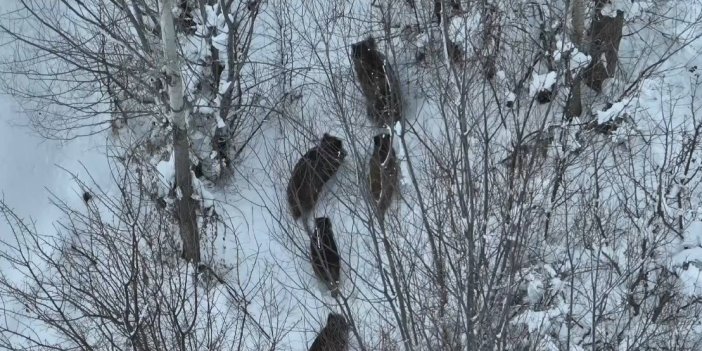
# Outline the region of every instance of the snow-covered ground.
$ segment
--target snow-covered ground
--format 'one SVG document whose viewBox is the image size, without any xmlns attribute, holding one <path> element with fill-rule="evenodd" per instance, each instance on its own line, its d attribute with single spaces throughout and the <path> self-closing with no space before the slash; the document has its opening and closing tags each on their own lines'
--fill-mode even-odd
<svg viewBox="0 0 702 351">
<path fill-rule="evenodd" d="M 4 200 L 20 214 L 27 218 L 33 217 L 41 230 L 51 231 L 51 223 L 56 220 L 56 212 L 49 203 L 49 190 L 59 198 L 65 199 L 69 205 L 79 204 L 82 200 L 82 189 L 76 188 L 71 181 L 72 176 L 67 171 L 79 176 L 87 175 L 83 165 L 98 179 L 102 179 L 101 183 L 108 183 L 104 177 L 107 164 L 105 156 L 106 134 L 85 138 L 80 138 L 70 141 L 48 140 L 38 135 L 37 130 L 32 129 L 29 117 L 15 99 L 7 95 L 0 95 L 0 160 L 4 165 L 0 171 L 0 193 L 4 194 Z M 10 38 L 0 33 L 0 57 L 3 61 L 17 56 L 17 45 L 11 44 Z M 19 0 L 5 0 L 0 2 L 0 16 L 16 11 L 19 6 Z M 4 75 L 2 85 L 12 87 L 16 82 Z M 21 27 L 11 27 L 16 31 Z M 4 23 L 9 26 L 16 24 Z"/>
<path fill-rule="evenodd" d="M 3 166 L 0 170 L 0 192 L 5 202 L 26 218 L 34 218 L 40 231 L 52 231 L 51 223 L 56 220 L 57 211 L 49 203 L 49 191 L 73 205 L 82 203 L 82 190 L 74 186 L 71 180 L 72 176 L 67 172 L 72 172 L 79 176 L 87 175 L 81 164 L 85 165 L 88 170 L 100 179 L 106 167 L 105 148 L 105 135 L 101 135 L 64 142 L 46 139 L 40 136 L 31 128 L 29 118 L 13 98 L 6 95 L 0 95 L 0 160 Z M 7 42 L 8 38 L 0 36 L 0 56 L 4 58 L 12 55 L 16 47 L 12 45 L 1 45 Z M 16 8 L 16 0 L 0 1 L 0 15 Z M 0 230 L 0 238 L 6 239 L 6 230 Z M 3 82 L 10 85 L 13 82 Z"/>
<path fill-rule="evenodd" d="M 369 229 L 363 193 L 367 160 L 375 130 L 367 121 L 348 57 L 348 45 L 372 32 L 366 22 L 353 20 L 328 21 L 336 26 L 325 32 L 302 11 L 292 16 L 291 22 L 305 24 L 292 36 L 297 45 L 296 66 L 315 68 L 295 78 L 295 84 L 304 85 L 302 106 L 291 106 L 290 115 L 302 121 L 303 127 L 286 120 L 267 122 L 260 135 L 252 141 L 233 175 L 233 183 L 221 188 L 203 189 L 206 204 L 216 203 L 234 230 L 234 234 L 211 243 L 215 259 L 235 268 L 227 278 L 253 281 L 266 277 L 261 283 L 275 290 L 275 297 L 259 294 L 251 300 L 250 311 L 257 316 L 267 311 L 280 319 L 266 326 L 289 330 L 280 348 L 299 351 L 309 344 L 330 310 L 349 312 L 354 317 L 361 335 L 377 337 L 377 330 L 393 318 L 373 257 L 387 258 L 374 247 L 380 234 Z M 585 162 L 571 166 L 565 178 L 585 188 L 593 187 L 593 173 L 607 180 L 601 194 L 606 212 L 628 205 L 622 199 L 635 195 L 645 198 L 681 174 L 647 177 L 668 165 L 683 143 L 682 135 L 700 123 L 692 119 L 698 98 L 692 96 L 699 82 L 693 66 L 702 67 L 699 57 L 700 43 L 686 48 L 659 68 L 667 73 L 641 80 L 640 92 L 615 103 L 608 111 L 594 113 L 601 124 L 628 112 L 636 127 L 622 127 L 612 139 L 630 141 L 629 147 L 642 153 L 628 156 L 636 165 L 630 168 L 603 155 L 606 172 Z M 0 97 L 0 189 L 5 199 L 20 215 L 37 219 L 38 232 L 51 233 L 59 212 L 48 203 L 48 191 L 79 209 L 83 190 L 78 188 L 63 167 L 84 179 L 88 176 L 82 165 L 109 190 L 111 185 L 105 153 L 108 136 L 101 134 L 68 142 L 47 141 L 16 124 L 28 119 L 9 97 Z M 338 246 L 344 261 L 342 278 L 343 304 L 337 304 L 315 279 L 307 257 L 308 241 L 302 227 L 290 219 L 285 200 L 285 187 L 291 168 L 303 152 L 314 145 L 323 132 L 341 136 L 350 155 L 320 202 L 314 215 L 331 217 Z M 407 136 L 408 148 L 394 143 L 402 162 L 402 204 L 390 209 L 391 216 L 399 219 L 393 237 L 396 245 L 416 254 L 407 260 L 430 255 L 406 163 L 409 158 L 420 172 L 419 190 L 430 194 L 432 165 L 418 138 L 434 141 L 457 136 L 453 125 L 444 131 L 437 101 L 418 94 L 421 74 L 405 63 L 411 60 L 413 52 L 398 52 L 395 57 L 408 101 L 408 119 L 419 132 Z M 584 302 L 591 292 L 589 272 L 605 271 L 615 277 L 609 268 L 599 268 L 601 256 L 619 268 L 637 264 L 625 250 L 637 246 L 640 238 L 651 234 L 625 221 L 613 221 L 625 235 L 599 247 L 564 247 L 557 239 L 538 248 L 546 256 L 542 271 L 525 267 L 526 304 L 537 304 L 548 290 L 564 294 L 568 283 L 559 276 L 562 272 L 583 271 L 577 283 Z M 702 296 L 699 264 L 702 256 L 700 247 L 699 198 L 693 198 L 685 217 L 691 224 L 683 233 L 684 240 L 669 239 L 656 263 L 668 265 L 679 274 L 685 296 Z M 512 322 L 525 324 L 531 332 L 553 330 L 559 335 L 566 312 L 585 317 L 590 311 L 587 303 L 566 305 L 566 298 L 541 311 L 527 310 Z M 648 48 L 649 43 L 659 40 L 657 30 L 641 30 L 641 38 L 622 40 L 622 53 L 650 51 L 645 57 L 622 55 L 621 65 L 635 72 L 665 54 L 665 48 Z M 532 95 L 562 79 L 554 72 L 535 72 L 526 88 Z M 501 126 L 491 150 L 502 157 L 511 137 L 510 126 Z M 618 285 L 604 299 L 608 308 L 621 308 L 627 292 Z M 477 20 L 470 16 L 450 32 L 459 40 L 464 40 Z M 486 237 L 499 242 L 500 224 L 497 215 L 490 215 Z M 173 160 L 156 165 L 166 183 L 173 173 Z M 347 18 L 363 18 L 368 14 L 358 1 L 355 8 L 345 9 Z M 524 68 L 515 66 L 502 67 L 497 76 L 501 81 Z M 326 35 L 324 42 L 307 43 L 299 37 L 316 33 Z M 557 267 L 566 251 L 579 258 L 574 264 Z M 627 11 L 627 18 L 639 17 L 646 6 L 638 4 Z M 325 9 L 321 0 L 315 10 L 334 19 L 336 9 Z M 276 60 L 263 46 L 258 53 L 262 60 Z M 599 144 L 595 153 L 612 146 L 594 137 L 590 142 Z M 516 99 L 508 86 L 502 86 L 498 95 Z M 629 174 L 643 182 L 633 188 L 631 179 L 614 175 Z M 687 14 L 693 20 L 702 6 L 691 6 Z M 662 210 L 675 213 L 673 201 L 661 204 Z M 546 186 L 551 186 L 548 171 L 538 175 Z M 537 194 L 531 201 L 538 206 L 549 203 Z M 538 119 L 549 113 L 544 107 L 536 107 Z M 471 149 L 480 150 L 481 144 L 471 136 Z M 342 98 L 344 110 L 333 101 L 337 92 Z M 695 28 L 681 33 L 690 38 L 700 31 Z M 467 99 L 479 104 L 480 91 Z M 686 187 L 670 187 L 671 197 Z M 558 45 L 560 51 L 569 50 L 573 45 Z M 7 234 L 0 223 L 0 240 Z M 563 52 L 556 52 L 553 56 L 557 62 Z M 429 89 L 423 91 L 427 96 L 437 92 Z M 582 56 L 570 60 L 584 63 Z M 612 147 L 612 156 L 622 151 Z M 615 79 L 609 84 L 625 84 Z M 545 189 L 535 186 L 535 194 Z M 484 104 L 496 110 L 495 103 Z M 556 207 L 554 219 L 562 209 Z M 279 304 L 271 307 L 271 298 Z"/>
<path fill-rule="evenodd" d="M 70 172 L 79 177 L 87 177 L 86 169 L 97 179 L 102 179 L 108 184 L 105 174 L 107 165 L 104 147 L 105 143 L 99 140 L 105 137 L 84 138 L 66 142 L 47 140 L 38 135 L 27 126 L 27 117 L 9 96 L 0 96 L 0 161 L 4 165 L 0 171 L 0 192 L 5 202 L 24 218 L 35 220 L 39 231 L 49 234 L 53 231 L 52 224 L 57 218 L 58 212 L 49 200 L 51 193 L 74 207 L 82 202 L 83 191 L 73 181 Z M 1 227 L 0 237 L 8 240 L 6 228 Z"/>
</svg>

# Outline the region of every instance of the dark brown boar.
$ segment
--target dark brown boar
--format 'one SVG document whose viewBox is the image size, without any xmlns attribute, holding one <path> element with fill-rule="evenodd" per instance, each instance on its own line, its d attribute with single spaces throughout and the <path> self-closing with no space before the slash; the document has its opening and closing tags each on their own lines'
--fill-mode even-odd
<svg viewBox="0 0 702 351">
<path fill-rule="evenodd" d="M 336 297 L 338 293 L 339 287 L 341 263 L 340 257 L 334 237 L 331 222 L 328 217 L 315 218 L 316 227 L 311 237 L 310 248 L 311 261 L 316 275 L 320 280 L 324 282 L 331 292 L 332 296 Z"/>
<path fill-rule="evenodd" d="M 370 191 L 380 218 L 382 222 L 385 213 L 391 202 L 396 189 L 398 186 L 398 175 L 396 155 L 392 145 L 392 135 L 387 133 L 374 136 L 374 149 L 369 164 Z"/>
<path fill-rule="evenodd" d="M 402 101 L 399 83 L 395 74 L 386 58 L 377 49 L 374 37 L 369 38 L 351 45 L 352 59 L 359 84 L 366 100 L 367 112 L 372 121 L 380 127 L 393 124 L 402 118 Z"/>
<path fill-rule="evenodd" d="M 350 328 L 344 316 L 336 313 L 329 313 L 326 325 L 320 332 L 309 349 L 309 351 L 348 351 L 348 336 Z"/>
<path fill-rule="evenodd" d="M 346 152 L 343 147 L 341 140 L 335 137 L 325 133 L 320 144 L 309 150 L 297 163 L 292 171 L 292 175 L 287 188 L 287 198 L 291 213 L 295 220 L 299 219 L 303 214 L 307 214 L 313 209 L 317 202 L 324 186 L 337 172 L 346 156 Z"/>
</svg>

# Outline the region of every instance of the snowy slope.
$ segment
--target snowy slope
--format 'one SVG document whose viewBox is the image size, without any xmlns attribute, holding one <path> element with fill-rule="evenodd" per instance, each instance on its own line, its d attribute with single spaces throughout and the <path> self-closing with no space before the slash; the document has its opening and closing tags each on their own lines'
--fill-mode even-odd
<svg viewBox="0 0 702 351">
<path fill-rule="evenodd" d="M 516 45 L 502 54 L 496 89 L 480 79 L 462 96 L 456 93 L 456 79 L 442 70 L 421 70 L 412 64 L 414 53 L 396 31 L 391 45 L 381 42 L 402 81 L 407 104 L 405 147 L 394 141 L 402 163 L 402 198 L 390 208 L 391 228 L 385 233 L 374 223 L 366 198 L 366 167 L 376 129 L 369 124 L 349 58 L 349 45 L 369 35 L 384 36 L 380 27 L 366 20 L 378 15 L 365 0 L 337 6 L 322 0 L 298 4 L 281 20 L 294 27 L 290 34 L 293 76 L 291 84 L 302 97 L 271 116 L 236 165 L 231 183 L 215 186 L 198 182 L 206 205 L 213 205 L 230 229 L 225 237 L 203 237 L 204 257 L 218 264 L 228 281 L 251 293 L 248 312 L 261 317 L 263 328 L 281 336 L 280 350 L 299 350 L 309 346 L 330 310 L 352 315 L 360 337 L 371 350 L 379 341 L 380 329 L 401 340 L 394 313 L 398 299 L 383 283 L 377 261 L 388 261 L 382 238 L 390 240 L 408 274 L 413 306 L 429 309 L 415 314 L 417 326 L 435 327 L 437 290 L 432 274 L 431 239 L 441 229 L 447 210 L 422 208 L 421 195 L 459 207 L 447 193 L 470 185 L 491 195 L 478 237 L 490 269 L 507 241 L 519 241 L 524 249 L 509 282 L 525 293 L 515 304 L 522 308 L 509 322 L 539 340 L 537 349 L 558 349 L 562 342 L 585 343 L 595 335 L 607 341 L 615 334 L 623 340 L 619 348 L 636 347 L 649 320 L 632 312 L 628 296 L 645 297 L 641 309 L 655 310 L 657 300 L 647 293 L 669 282 L 665 268 L 678 275 L 680 302 L 701 296 L 700 202 L 698 161 L 680 162 L 686 143 L 700 124 L 697 118 L 699 75 L 701 42 L 696 41 L 676 52 L 676 42 L 669 45 L 663 27 L 692 40 L 702 32 L 698 25 L 686 25 L 699 17 L 702 5 L 680 1 L 667 12 L 672 19 L 648 24 L 646 11 L 659 11 L 653 2 L 616 1 L 614 7 L 624 10 L 629 21 L 620 50 L 620 71 L 604 90 L 614 98 L 588 97 L 593 106 L 581 120 L 604 123 L 628 114 L 631 122 L 610 136 L 576 132 L 580 121 L 562 122 L 561 110 L 550 105 L 529 104 L 530 98 L 543 88 L 564 83 L 561 74 L 539 67 L 518 90 L 516 85 L 530 59 Z M 39 231 L 50 231 L 57 214 L 44 199 L 43 185 L 75 207 L 81 207 L 80 191 L 55 163 L 86 176 L 78 161 L 111 188 L 103 150 L 108 138 L 102 135 L 60 145 L 19 133 L 17 128 L 0 128 L 0 159 L 8 166 L 0 174 L 0 185 L 6 200 L 25 216 L 40 213 Z M 317 206 L 315 216 L 330 216 L 343 260 L 342 298 L 336 301 L 316 280 L 307 256 L 309 243 L 303 227 L 289 216 L 284 193 L 292 166 L 325 132 L 341 137 L 349 156 Z M 562 138 L 550 145 L 542 168 L 535 167 L 530 179 L 508 189 L 501 163 L 519 136 L 552 124 L 563 130 Z M 491 177 L 455 183 L 440 177 L 444 161 L 463 159 L 458 143 L 447 145 L 446 139 L 459 140 L 462 128 L 455 111 L 465 102 L 470 161 L 477 175 L 488 168 Z M 444 257 L 459 261 L 468 219 L 460 227 L 447 230 Z M 278 64 L 276 46 L 263 39 L 254 43 L 252 58 L 263 66 Z M 450 31 L 455 40 L 474 40 L 477 19 L 470 15 L 453 21 Z M 505 29 L 506 43 L 520 43 L 538 35 L 535 22 L 524 28 Z M 273 5 L 262 14 L 261 39 L 274 36 L 280 19 Z M 699 327 L 681 320 L 658 327 L 663 333 L 677 329 L 690 333 L 686 340 L 694 344 L 700 336 Z M 619 100 L 643 69 L 673 51 L 674 54 Z M 442 322 L 461 320 L 461 292 L 456 292 L 448 302 L 449 311 Z M 173 174 L 172 159 L 156 164 L 166 190 Z M 668 230 L 656 217 L 682 219 L 682 229 Z M 188 43 L 185 50 L 195 58 L 202 56 L 204 43 Z M 518 109 L 504 112 L 505 97 L 522 99 Z M 639 270 L 648 272 L 648 281 L 629 291 Z M 522 196 L 506 215 L 504 200 L 515 192 Z M 573 46 L 565 40 L 552 55 L 556 61 Z M 465 267 L 457 267 L 452 278 L 466 278 Z M 556 176 L 562 160 L 567 159 L 561 181 Z M 550 238 L 542 239 L 547 219 L 551 227 Z M 550 199 L 557 183 L 564 196 Z M 508 21 L 518 21 L 518 10 L 506 14 Z M 263 86 L 271 91 L 285 90 L 272 82 Z M 486 141 L 482 121 L 494 134 Z M 16 109 L 4 99 L 2 112 Z M 218 295 L 213 300 L 225 307 L 227 300 Z M 613 104 L 606 112 L 598 111 L 607 101 Z M 578 323 L 571 330 L 564 327 L 570 319 Z M 428 211 L 431 225 L 426 225 L 422 210 Z M 595 323 L 591 317 L 595 311 L 603 317 Z M 23 116 L 6 114 L 3 122 Z M 460 280 L 448 283 L 458 291 Z M 431 345 L 420 344 L 419 349 L 431 349 Z M 659 343 L 660 336 L 646 334 Z M 640 249 L 645 238 L 650 246 Z M 409 12 L 398 5 L 398 13 Z"/>
</svg>

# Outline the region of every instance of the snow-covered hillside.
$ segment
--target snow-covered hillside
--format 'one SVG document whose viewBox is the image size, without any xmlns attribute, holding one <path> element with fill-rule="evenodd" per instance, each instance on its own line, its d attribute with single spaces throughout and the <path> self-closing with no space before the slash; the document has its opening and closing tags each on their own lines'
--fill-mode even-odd
<svg viewBox="0 0 702 351">
<path fill-rule="evenodd" d="M 349 350 L 626 350 L 659 349 L 695 350 L 702 347 L 702 277 L 700 161 L 702 123 L 698 116 L 702 38 L 702 3 L 698 1 L 493 1 L 489 3 L 462 1 L 424 2 L 404 0 L 362 1 L 287 0 L 216 2 L 201 0 L 174 1 L 173 15 L 178 39 L 177 62 L 164 60 L 161 1 L 126 2 L 16 1 L 14 9 L 0 4 L 1 110 L 0 157 L 6 167 L 0 174 L 1 207 L 0 292 L 8 322 L 0 326 L 0 346 L 13 350 L 51 345 L 59 349 L 307 350 L 325 325 L 329 312 L 341 313 L 350 324 Z M 341 139 L 348 156 L 326 186 L 310 217 L 329 217 L 341 260 L 340 296 L 334 298 L 313 271 L 308 230 L 290 215 L 286 192 L 294 165 L 327 133 Z M 372 124 L 351 54 L 351 45 L 372 36 L 400 82 L 403 121 L 385 128 Z M 375 134 L 391 131 L 399 165 L 399 187 L 382 225 L 370 199 L 369 163 Z M 201 262 L 186 262 L 180 255 L 185 212 L 196 214 Z M 173 101 L 185 103 L 190 163 L 178 167 L 177 124 Z M 194 195 L 183 198 L 188 188 L 176 183 L 186 173 L 193 176 Z M 184 101 L 168 86 L 182 77 Z M 608 77 L 598 82 L 598 68 Z M 14 119 L 30 126 L 10 126 Z"/>
</svg>

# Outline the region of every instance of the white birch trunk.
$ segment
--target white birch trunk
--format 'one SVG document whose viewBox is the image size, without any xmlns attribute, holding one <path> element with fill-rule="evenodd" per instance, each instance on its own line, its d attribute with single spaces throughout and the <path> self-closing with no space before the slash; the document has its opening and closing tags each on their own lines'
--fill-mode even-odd
<svg viewBox="0 0 702 351">
<path fill-rule="evenodd" d="M 183 247 L 183 258 L 187 261 L 196 263 L 200 261 L 200 255 L 199 236 L 195 212 L 196 204 L 192 197 L 193 193 L 192 178 L 190 170 L 189 145 L 187 134 L 187 115 L 182 78 L 177 51 L 177 41 L 172 10 L 173 6 L 173 0 L 163 0 L 161 11 L 161 26 L 162 40 L 165 62 L 165 70 L 169 82 L 168 87 L 170 119 L 173 127 L 173 135 L 176 185 L 182 194 L 176 201 L 176 207 L 179 225 L 179 229 Z"/>
</svg>

